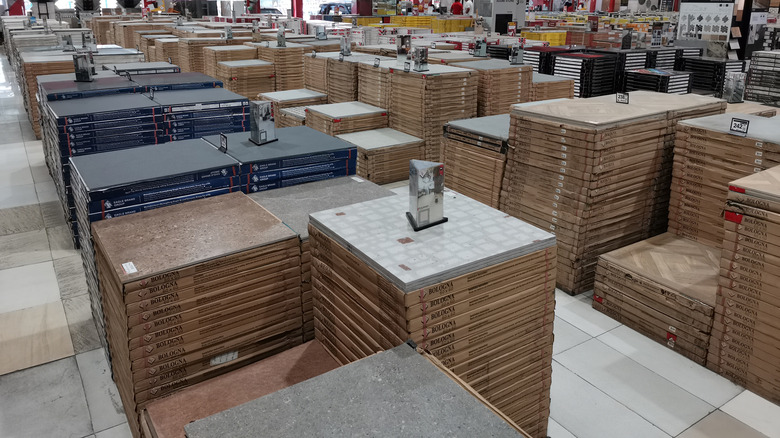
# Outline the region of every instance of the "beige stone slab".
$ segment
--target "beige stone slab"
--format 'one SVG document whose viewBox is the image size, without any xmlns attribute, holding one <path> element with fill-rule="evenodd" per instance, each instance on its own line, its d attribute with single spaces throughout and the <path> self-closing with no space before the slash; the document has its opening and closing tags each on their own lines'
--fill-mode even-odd
<svg viewBox="0 0 780 438">
<path fill-rule="evenodd" d="M 0 209 L 0 236 L 38 230 L 44 227 L 43 219 L 41 213 L 40 205 L 28 205 L 4 209 Z"/>
<path fill-rule="evenodd" d="M 766 436 L 758 431 L 729 415 L 719 410 L 717 410 L 707 416 L 678 436 L 678 438 L 708 438 L 725 437 L 756 438 L 765 438 Z"/>
<path fill-rule="evenodd" d="M 0 352 L 0 375 L 60 359 L 74 354 L 74 352 L 62 303 L 59 301 L 17 311 L 0 314 Z"/>
<path fill-rule="evenodd" d="M 2 250 L 0 253 L 0 269 L 5 269 L 43 262 L 51 260 L 51 254 L 46 232 L 44 229 L 33 231 L 0 236 L 0 247 Z"/>
</svg>

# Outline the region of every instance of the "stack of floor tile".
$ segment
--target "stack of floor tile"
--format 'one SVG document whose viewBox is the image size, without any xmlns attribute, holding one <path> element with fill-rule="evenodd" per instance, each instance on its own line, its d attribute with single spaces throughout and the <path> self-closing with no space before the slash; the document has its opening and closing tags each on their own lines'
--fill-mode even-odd
<svg viewBox="0 0 780 438">
<path fill-rule="evenodd" d="M 254 59 L 249 60 L 225 61 L 217 63 L 216 78 L 224 83 L 226 89 L 241 95 L 249 99 L 254 99 L 259 93 L 275 91 L 275 74 L 274 65 L 270 62 Z"/>
<path fill-rule="evenodd" d="M 501 197 L 501 210 L 556 234 L 558 238 L 558 286 L 568 293 L 575 294 L 591 289 L 598 255 L 649 237 L 649 221 L 658 205 L 663 204 L 668 193 L 656 184 L 664 163 L 664 141 L 668 126 L 666 110 L 638 105 L 620 105 L 611 97 L 558 101 L 514 108 L 511 119 L 510 148 Z"/>
<path fill-rule="evenodd" d="M 204 73 L 211 76 L 217 76 L 217 64 L 224 61 L 233 61 L 255 59 L 257 58 L 257 52 L 254 48 L 242 45 L 235 45 L 233 46 L 209 46 L 203 48 L 204 58 Z"/>
<path fill-rule="evenodd" d="M 754 101 L 776 105 L 780 105 L 780 91 L 777 90 L 780 85 L 780 51 L 759 51 L 752 54 L 747 80 L 745 94 L 745 98 Z"/>
<path fill-rule="evenodd" d="M 399 181 L 409 178 L 409 160 L 422 160 L 424 151 L 424 144 L 421 139 L 390 128 L 377 129 L 338 135 L 339 138 L 357 146 L 357 174 L 377 184 L 385 184 Z"/>
<path fill-rule="evenodd" d="M 304 381 L 339 367 L 338 363 L 334 360 L 319 342 L 313 341 L 281 352 L 277 349 L 269 349 L 267 358 L 201 383 L 196 384 L 163 398 L 150 402 L 141 415 L 141 426 L 145 436 L 159 438 L 185 438 L 184 427 L 188 424 Z"/>
<path fill-rule="evenodd" d="M 529 101 L 538 101 L 562 98 L 574 98 L 574 80 L 567 78 L 534 72 L 533 74 L 530 97 Z"/>
<path fill-rule="evenodd" d="M 730 113 L 678 122 L 674 159 L 674 175 L 672 183 L 672 194 L 669 210 L 669 231 L 678 235 L 717 248 L 721 247 L 724 235 L 722 213 L 729 183 L 736 179 L 780 164 L 780 158 L 773 149 L 778 142 L 776 120 L 755 116 Z M 750 130 L 744 139 L 729 133 L 731 120 L 736 117 L 750 121 Z"/>
<path fill-rule="evenodd" d="M 205 73 L 205 69 L 204 48 L 210 46 L 241 45 L 250 39 L 237 37 L 232 39 L 216 38 L 180 38 L 178 42 L 179 54 L 179 61 L 183 72 L 198 72 Z"/>
<path fill-rule="evenodd" d="M 474 390 L 444 368 L 435 358 L 419 353 L 409 345 L 401 345 L 389 351 L 380 353 L 255 400 L 185 426 L 186 435 L 191 438 L 198 438 L 233 435 L 235 431 L 265 430 L 269 435 L 282 438 L 319 435 L 344 436 L 353 435 L 396 436 L 400 433 L 409 436 L 489 436 L 499 438 L 523 438 L 529 436 L 516 424 L 498 412 L 494 406 L 479 397 Z M 431 400 L 446 400 L 446 408 L 437 405 Z M 299 410 L 301 405 L 307 405 L 306 413 Z M 308 421 L 313 416 L 319 419 L 315 422 Z M 356 381 L 365 382 L 357 386 Z"/>
<path fill-rule="evenodd" d="M 777 315 L 780 310 L 780 277 L 777 273 L 780 269 L 780 167 L 773 168 L 730 183 L 724 225 L 726 230 L 720 267 L 720 288 L 718 292 L 714 327 L 710 345 L 708 367 L 735 382 L 775 403 L 780 402 L 780 374 L 777 347 L 780 337 L 780 326 Z M 768 151 L 775 154 L 780 151 L 780 137 L 777 130 L 765 131 L 765 126 L 749 128 L 767 134 L 772 138 Z"/>
<path fill-rule="evenodd" d="M 245 97 L 225 89 L 217 88 L 203 89 L 177 90 L 157 92 L 151 98 L 162 108 L 162 112 L 165 116 L 166 141 L 182 140 L 202 137 L 219 133 L 234 132 L 241 132 L 249 130 L 249 100 Z"/>
<path fill-rule="evenodd" d="M 765 117 L 775 117 L 777 114 L 778 108 L 760 104 L 755 102 L 750 102 L 746 101 L 741 103 L 729 103 L 726 110 L 727 113 L 733 113 L 750 114 Z"/>
<path fill-rule="evenodd" d="M 275 113 L 275 126 L 278 128 L 286 127 L 303 126 L 305 125 L 306 111 L 306 106 L 299 106 L 297 107 L 290 107 L 284 108 Z"/>
<path fill-rule="evenodd" d="M 339 52 L 341 49 L 341 44 L 340 39 L 320 40 L 316 40 L 304 41 L 300 42 L 311 49 L 306 49 L 308 54 L 311 51 L 316 51 L 317 53 L 326 52 Z M 354 46 L 354 43 L 351 45 Z"/>
<path fill-rule="evenodd" d="M 73 62 L 72 58 L 57 57 L 56 60 L 51 60 L 46 56 L 36 56 L 34 52 L 21 53 L 21 73 L 23 77 L 21 82 L 25 105 L 28 111 L 28 116 L 37 139 L 41 136 L 40 116 L 36 98 L 37 84 L 36 80 L 37 76 L 64 73 L 69 73 L 74 71 Z"/>
<path fill-rule="evenodd" d="M 390 127 L 423 139 L 425 143 L 425 159 L 431 161 L 439 161 L 442 126 L 448 121 L 475 117 L 477 112 L 478 76 L 475 71 L 451 66 L 430 64 L 428 71 L 420 72 L 395 69 L 391 71 Z"/>
<path fill-rule="evenodd" d="M 573 47 L 567 47 L 534 46 L 524 48 L 523 55 L 523 64 L 530 64 L 535 67 L 536 72 L 544 74 L 553 74 L 553 55 L 557 53 L 562 53 L 571 52 L 575 50 Z"/>
<path fill-rule="evenodd" d="M 110 64 L 104 64 L 102 69 L 112 71 L 121 75 L 130 74 L 131 76 L 138 75 L 155 74 L 180 73 L 181 71 L 180 66 L 166 62 L 130 62 L 132 63 Z"/>
<path fill-rule="evenodd" d="M 344 363 L 357 360 L 410 339 L 429 351 L 456 375 L 532 436 L 545 438 L 549 408 L 555 263 L 555 238 L 550 234 L 467 197 L 446 190 L 443 196 L 445 223 L 417 232 L 412 231 L 406 216 L 409 205 L 408 196 L 394 196 L 315 213 L 310 216 L 310 236 L 316 336 L 337 359 Z"/>
<path fill-rule="evenodd" d="M 444 52 L 432 53 L 429 52 L 429 62 L 433 64 L 450 64 L 466 62 L 483 59 L 489 59 L 487 58 L 480 58 L 472 55 L 465 51 L 454 51 L 450 52 L 442 51 Z"/>
<path fill-rule="evenodd" d="M 717 249 L 676 236 L 670 233 L 666 233 L 599 256 L 594 290 L 593 307 L 655 341 L 663 344 L 701 365 L 706 363 L 708 346 L 714 313 L 720 253 Z"/>
<path fill-rule="evenodd" d="M 148 402 L 267 356 L 269 349 L 289 348 L 301 343 L 300 252 L 297 236 L 278 219 L 243 194 L 238 193 L 188 203 L 94 224 L 94 237 L 112 353 L 112 369 L 133 436 L 141 436 L 139 414 Z"/>
<path fill-rule="evenodd" d="M 305 126 L 276 129 L 277 140 L 259 147 L 249 139 L 249 133 L 237 133 L 227 134 L 227 153 L 240 163 L 242 184 L 246 186 L 246 193 L 252 193 L 355 174 L 356 168 L 356 150 L 353 145 L 321 133 Z M 221 135 L 213 135 L 203 138 L 218 148 L 221 144 Z"/>
<path fill-rule="evenodd" d="M 307 89 L 297 89 L 295 90 L 290 90 L 265 93 L 259 93 L 258 99 L 272 102 L 272 108 L 275 115 L 283 108 L 327 104 L 327 94 L 325 94 Z"/>
<path fill-rule="evenodd" d="M 509 135 L 510 119 L 509 115 L 497 115 L 492 116 L 452 121 L 444 126 L 444 137 L 442 141 L 442 157 L 446 170 L 445 186 L 472 198 L 494 208 L 499 208 L 499 199 L 507 155 L 507 143 Z"/>
<path fill-rule="evenodd" d="M 169 61 L 180 66 L 179 57 L 179 38 L 162 38 L 155 41 L 154 52 L 154 56 L 151 60 L 159 62 L 162 61 Z"/>
<path fill-rule="evenodd" d="M 393 192 L 363 179 L 351 177 L 343 177 L 251 194 L 250 197 L 279 218 L 299 236 L 301 243 L 301 281 L 303 321 L 303 338 L 305 342 L 314 338 L 314 325 L 313 294 L 311 280 L 311 257 L 308 227 L 310 214 L 317 212 L 388 196 L 395 196 Z"/>
<path fill-rule="evenodd" d="M 168 33 L 162 34 L 153 34 L 145 35 L 141 36 L 140 41 L 139 50 L 144 53 L 147 60 L 152 62 L 161 60 L 155 59 L 155 51 L 154 47 L 157 40 L 162 39 L 166 39 L 175 37 L 173 35 Z"/>
<path fill-rule="evenodd" d="M 149 75 L 133 76 L 131 80 L 145 91 L 143 92 L 192 89 L 215 88 L 219 88 L 223 87 L 223 83 L 210 76 L 195 72 L 187 73 L 174 73 Z"/>
<path fill-rule="evenodd" d="M 327 58 L 327 82 L 329 103 L 349 102 L 358 100 L 359 61 L 373 60 L 377 57 L 371 55 L 357 54 L 343 57 L 339 56 Z M 382 58 L 386 60 L 391 60 L 388 58 Z"/>
<path fill-rule="evenodd" d="M 354 132 L 384 128 L 388 126 L 387 110 L 359 102 L 343 102 L 331 104 L 309 106 L 306 110 L 306 125 L 317 130 L 333 136 Z"/>
<path fill-rule="evenodd" d="M 276 84 L 276 90 L 292 90 L 304 88 L 303 58 L 305 45 L 287 42 L 285 47 L 279 47 L 277 42 L 272 41 L 265 43 L 252 43 L 251 45 L 257 48 L 259 59 L 274 63 L 276 70 L 277 79 Z"/>
<path fill-rule="evenodd" d="M 81 254 L 86 273 L 87 287 L 101 342 L 106 343 L 107 322 L 104 318 L 106 303 L 101 300 L 92 238 L 90 239 L 90 224 L 106 219 L 110 219 L 201 198 L 224 194 L 235 190 L 239 178 L 231 178 L 233 171 L 238 171 L 237 163 L 200 139 L 178 142 L 173 142 L 161 147 L 155 145 L 72 158 L 70 162 L 72 176 L 74 207 L 78 225 L 81 232 Z M 189 160 L 181 160 L 184 155 Z M 107 353 L 114 354 L 107 349 Z"/>
<path fill-rule="evenodd" d="M 358 65 L 358 101 L 383 108 L 390 108 L 390 91 L 391 81 L 390 70 L 398 67 L 397 60 L 379 58 L 379 65 L 376 67 L 375 60 L 379 57 L 374 57 L 374 59 L 361 61 Z"/>
<path fill-rule="evenodd" d="M 683 57 L 676 67 L 677 70 L 691 72 L 693 77 L 693 88 L 699 90 L 708 91 L 718 97 L 722 95 L 727 72 L 743 72 L 745 67 L 745 61 L 741 60 L 737 60 L 714 58 L 699 56 L 692 56 L 690 57 Z"/>
<path fill-rule="evenodd" d="M 308 89 L 326 94 L 328 90 L 328 74 L 327 67 L 329 57 L 333 56 L 338 57 L 338 53 L 320 53 L 309 53 L 305 54 L 303 59 L 304 63 L 304 86 Z"/>
<path fill-rule="evenodd" d="M 552 74 L 573 79 L 575 83 L 575 97 L 594 97 L 613 93 L 616 89 L 616 75 L 617 55 L 584 53 L 555 53 L 553 57 L 553 67 Z"/>
<path fill-rule="evenodd" d="M 479 74 L 477 115 L 481 117 L 509 113 L 513 104 L 529 101 L 533 72 L 532 65 L 513 65 L 507 60 L 491 59 L 452 64 L 453 66 L 476 70 Z"/>
</svg>

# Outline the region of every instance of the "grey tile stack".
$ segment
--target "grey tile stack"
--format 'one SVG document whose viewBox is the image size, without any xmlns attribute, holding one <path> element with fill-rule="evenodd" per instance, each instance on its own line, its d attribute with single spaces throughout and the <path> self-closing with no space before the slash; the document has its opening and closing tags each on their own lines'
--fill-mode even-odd
<svg viewBox="0 0 780 438">
<path fill-rule="evenodd" d="M 745 96 L 746 99 L 767 104 L 780 105 L 780 63 L 780 51 L 759 51 L 752 54 L 748 75 Z"/>
<path fill-rule="evenodd" d="M 443 197 L 444 216 L 449 218 L 448 222 L 417 232 L 413 231 L 406 216 L 410 201 L 407 196 L 392 196 L 311 214 L 309 224 L 316 337 L 340 363 L 352 362 L 411 339 L 431 353 L 499 410 L 534 437 L 546 437 L 550 382 L 555 263 L 555 240 L 552 235 L 463 195 L 445 190 Z"/>
<path fill-rule="evenodd" d="M 377 129 L 338 135 L 337 137 L 357 146 L 357 174 L 377 184 L 386 184 L 407 179 L 409 175 L 409 160 L 423 160 L 424 146 L 422 139 L 418 138 L 390 128 Z"/>
<path fill-rule="evenodd" d="M 355 132 L 384 128 L 388 126 L 388 114 L 386 109 L 372 106 L 361 102 L 352 101 L 330 104 L 309 106 L 306 110 L 306 125 L 321 132 L 334 136 Z"/>
<path fill-rule="evenodd" d="M 303 323 L 303 338 L 304 342 L 314 339 L 314 325 L 313 294 L 311 280 L 311 256 L 308 227 L 310 214 L 321 211 L 388 196 L 396 196 L 393 192 L 361 178 L 343 177 L 262 192 L 254 193 L 249 196 L 277 217 L 299 236 L 301 247 L 301 292 Z"/>
<path fill-rule="evenodd" d="M 474 396 L 474 391 L 440 366 L 435 359 L 417 352 L 411 347 L 405 344 L 388 351 L 377 354 L 212 416 L 197 421 L 186 426 L 185 433 L 190 438 L 221 436 L 227 438 L 252 437 L 259 429 L 275 437 L 325 436 L 330 437 L 369 435 L 377 437 L 422 436 L 472 437 L 476 436 L 505 437 L 529 437 L 521 429 L 496 413 L 495 408 Z"/>
<path fill-rule="evenodd" d="M 301 89 L 261 93 L 258 95 L 258 99 L 272 102 L 272 107 L 274 114 L 278 114 L 282 108 L 306 106 L 323 104 L 327 104 L 327 94 L 322 93 L 305 88 Z"/>
<path fill-rule="evenodd" d="M 452 64 L 453 66 L 476 70 L 479 75 L 477 115 L 481 117 L 509 113 L 513 104 L 530 101 L 533 67 L 529 65 L 512 65 L 508 60 L 490 59 L 488 60 L 478 60 Z"/>
</svg>

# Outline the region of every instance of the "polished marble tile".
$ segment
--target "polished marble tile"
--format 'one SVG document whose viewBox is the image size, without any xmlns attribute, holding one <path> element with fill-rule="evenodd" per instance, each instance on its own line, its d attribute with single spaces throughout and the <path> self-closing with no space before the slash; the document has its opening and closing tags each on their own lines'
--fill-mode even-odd
<svg viewBox="0 0 780 438">
<path fill-rule="evenodd" d="M 115 384 L 112 379 L 110 367 L 107 363 L 105 352 L 100 348 L 75 355 L 83 382 L 94 431 L 102 431 L 127 422 L 121 401 Z"/>
<path fill-rule="evenodd" d="M 0 248 L 2 248 L 2 252 L 0 252 L 0 269 L 5 269 L 32 264 L 39 263 L 51 260 L 51 255 L 46 230 L 41 229 L 39 230 L 0 236 Z"/>
<path fill-rule="evenodd" d="M 132 433 L 127 423 L 124 423 L 109 429 L 99 432 L 95 436 L 95 438 L 132 438 Z"/>
<path fill-rule="evenodd" d="M 85 294 L 87 293 L 87 285 L 82 261 L 80 255 L 75 255 L 53 260 L 53 263 L 61 298 L 69 298 Z"/>
<path fill-rule="evenodd" d="M 8 187 L 0 187 L 0 208 L 3 209 L 26 205 L 33 205 L 38 203 L 37 195 L 33 184 L 29 184 L 25 185 Z"/>
<path fill-rule="evenodd" d="M 598 337 L 599 340 L 616 350 L 710 404 L 718 408 L 739 394 L 743 389 L 724 378 L 660 344 L 653 341 L 626 326 L 622 326 Z"/>
<path fill-rule="evenodd" d="M 75 358 L 70 357 L 29 369 L 5 375 L 0 377 L 0 436 L 11 438 L 73 437 L 82 437 L 93 432 L 84 391 Z"/>
<path fill-rule="evenodd" d="M 609 317 L 593 309 L 590 302 L 581 300 L 576 297 L 566 295 L 562 292 L 556 292 L 556 316 L 560 318 L 591 336 L 598 336 L 621 325 L 620 323 Z"/>
<path fill-rule="evenodd" d="M 46 229 L 52 258 L 57 259 L 77 255 L 79 255 L 79 251 L 75 249 L 72 237 L 72 231 L 65 225 L 62 225 Z"/>
<path fill-rule="evenodd" d="M 27 205 L 23 206 L 0 209 L 0 236 L 43 229 L 44 225 L 41 210 L 39 205 Z"/>
<path fill-rule="evenodd" d="M 592 339 L 592 337 L 586 333 L 578 329 L 560 318 L 556 317 L 554 323 L 554 336 L 553 355 L 556 355 L 588 340 Z"/>
<path fill-rule="evenodd" d="M 62 205 L 59 201 L 40 203 L 41 211 L 44 223 L 47 228 L 55 227 L 61 225 L 65 225 L 66 223 L 64 211 Z"/>
<path fill-rule="evenodd" d="M 747 425 L 737 420 L 724 412 L 717 410 L 706 417 L 678 436 L 677 438 L 766 438 L 766 436 Z"/>
<path fill-rule="evenodd" d="M 724 405 L 721 410 L 727 414 L 755 429 L 764 434 L 770 438 L 780 438 L 780 406 L 770 402 L 749 391 L 745 391 Z"/>
<path fill-rule="evenodd" d="M 99 337 L 93 318 L 89 295 L 81 295 L 76 297 L 64 299 L 62 301 L 66 317 L 74 351 L 77 354 L 93 350 L 102 346 Z"/>
<path fill-rule="evenodd" d="M 58 301 L 16 311 L 0 314 L 0 371 L 0 375 L 60 359 L 74 354 L 73 348 L 62 303 Z"/>
<path fill-rule="evenodd" d="M 670 436 L 628 408 L 607 395 L 554 360 L 553 365 L 551 396 L 551 418 L 576 437 L 584 438 L 669 438 Z"/>
<path fill-rule="evenodd" d="M 592 339 L 555 357 L 558 362 L 606 394 L 635 412 L 672 436 L 677 435 L 713 411 L 714 407 L 684 390 L 596 339 Z"/>
<path fill-rule="evenodd" d="M 52 262 L 48 261 L 41 263 L 0 270 L 0 313 L 10 312 L 61 300 L 60 294 Z"/>
</svg>

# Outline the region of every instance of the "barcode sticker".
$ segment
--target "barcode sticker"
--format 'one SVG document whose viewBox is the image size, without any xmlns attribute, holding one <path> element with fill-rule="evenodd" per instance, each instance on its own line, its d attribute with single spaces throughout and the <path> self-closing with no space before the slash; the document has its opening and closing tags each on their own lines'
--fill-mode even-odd
<svg viewBox="0 0 780 438">
<path fill-rule="evenodd" d="M 123 270 L 126 274 L 131 274 L 136 273 L 138 272 L 135 266 L 132 262 L 126 262 L 121 265 Z"/>
<path fill-rule="evenodd" d="M 238 359 L 238 351 L 231 351 L 218 356 L 213 357 L 210 361 L 210 365 L 213 366 L 222 364 Z"/>
</svg>

